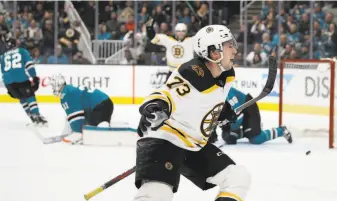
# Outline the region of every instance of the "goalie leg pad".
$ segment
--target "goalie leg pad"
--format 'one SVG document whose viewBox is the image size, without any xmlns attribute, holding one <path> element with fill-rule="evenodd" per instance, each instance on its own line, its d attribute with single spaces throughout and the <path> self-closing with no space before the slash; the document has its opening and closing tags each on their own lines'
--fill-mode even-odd
<svg viewBox="0 0 337 201">
<path fill-rule="evenodd" d="M 206 182 L 214 184 L 219 186 L 220 190 L 219 194 L 218 194 L 217 198 L 230 198 L 239 201 L 244 200 L 250 186 L 251 180 L 250 174 L 249 173 L 245 167 L 240 165 L 229 165 L 229 166 L 214 176 L 212 177 L 207 178 Z"/>
<path fill-rule="evenodd" d="M 142 185 L 139 189 L 134 199 L 134 201 L 172 201 L 173 197 L 173 192 L 172 187 L 167 184 L 160 182 L 154 181 L 150 181 L 143 184 Z"/>
<path fill-rule="evenodd" d="M 109 122 L 105 121 L 101 122 L 97 125 L 97 127 L 108 128 L 109 126 Z"/>
</svg>

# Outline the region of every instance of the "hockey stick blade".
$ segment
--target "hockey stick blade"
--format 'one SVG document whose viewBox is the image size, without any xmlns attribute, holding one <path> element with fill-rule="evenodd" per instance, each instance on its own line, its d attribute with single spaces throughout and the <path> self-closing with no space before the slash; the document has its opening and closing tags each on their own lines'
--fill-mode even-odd
<svg viewBox="0 0 337 201">
<path fill-rule="evenodd" d="M 43 137 L 42 135 L 37 128 L 33 125 L 27 125 L 30 130 L 40 139 L 43 144 L 50 144 L 62 141 L 63 138 L 69 135 L 70 134 L 64 134 L 57 136 L 47 137 Z"/>
<path fill-rule="evenodd" d="M 88 200 L 100 193 L 111 186 L 125 178 L 132 174 L 136 171 L 136 166 L 133 167 L 125 172 L 119 175 L 107 182 L 101 186 L 90 192 L 84 195 L 85 199 Z"/>
<path fill-rule="evenodd" d="M 265 85 L 261 93 L 256 97 L 239 106 L 239 107 L 235 109 L 235 111 L 237 114 L 239 113 L 246 108 L 252 105 L 263 98 L 267 96 L 272 90 L 273 89 L 276 78 L 277 72 L 277 61 L 275 57 L 271 56 L 269 58 L 269 68 L 267 80 Z"/>
<path fill-rule="evenodd" d="M 58 142 L 61 142 L 63 138 L 68 136 L 70 134 L 63 134 L 65 135 L 56 136 L 45 138 L 44 139 L 44 144 L 50 144 Z"/>
</svg>

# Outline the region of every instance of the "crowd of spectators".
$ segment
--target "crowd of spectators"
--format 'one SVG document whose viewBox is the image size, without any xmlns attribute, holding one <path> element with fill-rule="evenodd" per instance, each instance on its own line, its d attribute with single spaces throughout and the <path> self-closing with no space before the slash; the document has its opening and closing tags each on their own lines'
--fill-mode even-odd
<svg viewBox="0 0 337 201">
<path fill-rule="evenodd" d="M 308 3 L 302 2 L 296 3 L 289 8 L 285 5 L 281 8 L 281 12 L 278 14 L 277 2 L 267 1 L 266 5 L 262 10 L 259 16 L 252 16 L 252 22 L 247 26 L 248 43 L 251 49 L 245 58 L 241 57 L 241 63 L 245 59 L 249 66 L 266 66 L 268 55 L 276 55 L 279 50 L 281 59 L 309 59 L 310 57 L 309 52 L 312 38 L 313 58 L 315 59 L 326 58 L 336 56 L 337 50 L 336 51 L 337 40 L 336 25 L 333 21 L 333 13 L 323 11 L 322 6 L 325 2 L 319 2 L 314 4 L 313 17 L 313 32 L 310 34 L 310 15 L 311 11 Z M 243 44 L 245 27 L 243 26 L 237 40 Z M 280 30 L 278 33 L 278 21 L 280 21 Z"/>
<path fill-rule="evenodd" d="M 60 64 L 79 63 L 90 63 L 89 61 L 81 56 L 81 52 L 78 50 L 77 45 L 80 33 L 73 28 L 78 26 L 78 22 L 70 23 L 63 9 L 59 9 L 59 16 L 57 21 L 55 22 L 54 2 L 48 1 L 25 1 L 9 2 L 2 2 L 2 8 L 0 15 L 0 26 L 7 26 L 11 32 L 12 36 L 16 38 L 16 43 L 17 47 L 22 47 L 28 49 L 36 63 L 47 63 L 51 64 L 56 63 Z M 58 27 L 55 41 L 55 32 L 56 22 Z M 15 2 L 17 6 L 13 6 Z"/>
<path fill-rule="evenodd" d="M 99 30 L 97 40 L 121 40 L 125 41 L 128 48 L 124 51 L 126 59 L 122 63 L 133 64 L 142 64 L 165 65 L 165 48 L 161 46 L 153 45 L 147 39 L 146 34 L 145 23 L 149 16 L 153 18 L 155 22 L 154 26 L 156 33 L 161 33 L 169 35 L 174 35 L 173 31 L 175 24 L 181 22 L 188 25 L 188 35 L 193 36 L 200 28 L 209 24 L 210 18 L 209 4 L 205 1 L 191 1 L 187 3 L 184 1 L 175 1 L 175 10 L 173 7 L 173 1 L 139 1 L 135 2 L 131 1 L 109 1 L 98 3 L 99 17 Z M 78 2 L 73 2 L 74 6 L 83 18 L 83 20 L 91 34 L 92 39 L 96 38 L 95 33 L 95 18 L 94 14 L 96 10 L 96 3 L 90 1 L 86 3 Z M 239 2 L 232 3 L 238 9 L 228 9 L 228 2 L 213 2 L 212 7 L 212 21 L 215 23 L 221 23 L 225 24 L 229 23 L 230 16 L 239 11 Z M 188 6 L 188 3 L 201 21 L 200 23 Z"/>
<path fill-rule="evenodd" d="M 92 40 L 120 40 L 125 42 L 126 46 L 124 59 L 119 63 L 128 64 L 166 65 L 165 48 L 161 46 L 151 44 L 146 38 L 145 21 L 150 16 L 156 21 L 154 26 L 156 33 L 161 33 L 172 35 L 175 24 L 181 22 L 188 25 L 188 36 L 192 36 L 201 28 L 210 22 L 227 25 L 231 23 L 231 16 L 239 13 L 239 2 L 212 1 L 211 9 L 208 1 L 176 1 L 174 6 L 171 1 L 114 1 L 71 1 L 78 12 L 89 32 Z M 313 39 L 313 57 L 317 59 L 335 56 L 337 52 L 336 48 L 337 40 L 336 26 L 333 21 L 333 14 L 322 10 L 323 2 L 315 3 L 313 14 L 313 33 L 310 33 L 310 10 L 309 5 L 301 2 L 293 3 L 290 7 L 285 3 L 279 14 L 276 2 L 267 1 L 259 16 L 252 16 L 251 22 L 247 27 L 241 26 L 241 32 L 237 34 L 237 41 L 241 43 L 237 57 L 239 65 L 246 59 L 247 65 L 266 65 L 268 56 L 275 55 L 280 51 L 281 58 L 290 59 L 309 59 L 310 40 Z M 0 26 L 6 25 L 17 40 L 17 46 L 27 48 L 30 52 L 36 63 L 86 64 L 90 63 L 78 48 L 78 42 L 81 35 L 75 28 L 81 24 L 77 21 L 71 23 L 64 9 L 64 2 L 58 2 L 58 18 L 55 22 L 54 2 L 46 1 L 17 1 L 16 13 L 12 4 L 8 3 L 0 14 Z M 247 56 L 243 55 L 244 30 L 247 29 L 248 37 L 248 47 Z M 195 16 L 188 4 L 193 8 L 200 21 Z M 278 21 L 281 21 L 280 32 L 278 32 Z M 56 40 L 55 39 L 55 27 L 57 27 Z M 98 9 L 99 15 L 95 14 Z"/>
<path fill-rule="evenodd" d="M 144 24 L 149 15 L 153 17 L 155 21 L 155 29 L 157 33 L 162 33 L 173 35 L 174 25 L 179 22 L 185 22 L 188 26 L 188 36 L 193 35 L 202 27 L 208 24 L 210 15 L 208 3 L 203 1 L 193 1 L 189 2 L 201 21 L 199 22 L 185 1 L 176 1 L 174 10 L 173 11 L 173 1 L 99 1 L 98 3 L 94 1 L 71 1 L 81 17 L 91 36 L 91 40 L 125 40 L 128 47 L 125 51 L 125 57 L 124 63 L 153 64 L 165 64 L 164 52 L 165 48 L 154 45 L 147 41 Z M 16 11 L 15 13 L 13 3 L 6 2 L 3 11 L 0 15 L 0 24 L 6 24 L 17 40 L 17 46 L 26 48 L 30 51 L 37 63 L 60 63 L 64 64 L 69 63 L 87 63 L 88 61 L 82 55 L 77 46 L 80 34 L 75 27 L 81 25 L 77 22 L 70 23 L 67 15 L 64 11 L 64 2 L 58 2 L 58 18 L 55 22 L 54 2 L 48 1 L 17 1 Z M 213 22 L 229 23 L 229 16 L 238 11 L 239 7 L 236 6 L 237 9 L 228 9 L 228 2 L 214 2 L 212 5 L 213 11 L 211 17 Z M 57 42 L 54 37 L 55 27 L 57 27 Z M 98 21 L 96 18 L 96 11 L 98 10 Z M 98 33 L 94 31 L 98 27 Z M 135 29 L 137 33 L 133 33 Z"/>
</svg>

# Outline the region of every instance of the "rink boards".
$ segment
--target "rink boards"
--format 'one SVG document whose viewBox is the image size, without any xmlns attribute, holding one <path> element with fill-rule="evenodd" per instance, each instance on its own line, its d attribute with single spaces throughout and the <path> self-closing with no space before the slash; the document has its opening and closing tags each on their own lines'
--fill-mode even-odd
<svg viewBox="0 0 337 201">
<path fill-rule="evenodd" d="M 158 66 L 152 66 L 120 65 L 116 66 L 110 65 L 37 65 L 36 70 L 41 79 L 40 87 L 37 96 L 39 102 L 52 103 L 60 101 L 52 95 L 52 91 L 49 85 L 48 77 L 56 73 L 62 73 L 66 78 L 67 82 L 76 85 L 85 85 L 92 88 L 96 88 L 100 89 L 109 95 L 115 104 L 139 104 L 143 101 L 144 97 L 151 93 L 151 91 L 161 86 L 166 79 L 168 71 L 168 67 Z M 315 69 L 286 69 L 284 73 L 284 111 L 296 113 L 303 113 L 323 115 L 328 115 L 330 83 L 330 71 L 319 71 Z M 268 68 L 241 68 L 239 67 L 235 69 L 236 73 L 235 87 L 254 96 L 258 95 L 261 91 L 267 78 Z M 278 111 L 279 93 L 279 76 L 278 76 L 273 90 L 270 95 L 259 102 L 259 106 L 261 110 L 274 111 Z M 8 96 L 4 84 L 0 81 L 0 102 L 15 102 L 15 100 Z"/>
</svg>

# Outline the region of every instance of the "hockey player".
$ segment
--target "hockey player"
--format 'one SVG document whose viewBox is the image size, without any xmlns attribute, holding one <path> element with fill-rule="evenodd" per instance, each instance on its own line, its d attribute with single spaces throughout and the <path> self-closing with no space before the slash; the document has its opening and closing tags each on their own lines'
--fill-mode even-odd
<svg viewBox="0 0 337 201">
<path fill-rule="evenodd" d="M 69 143 L 75 144 L 81 142 L 82 138 L 82 129 L 84 125 L 101 126 L 108 127 L 110 123 L 112 112 L 113 114 L 113 104 L 110 98 L 103 92 L 97 89 L 90 89 L 83 86 L 75 87 L 71 85 L 66 84 L 65 78 L 61 74 L 57 74 L 50 78 L 50 84 L 52 88 L 54 96 L 60 97 L 61 104 L 67 115 L 67 121 L 69 122 L 72 132 L 72 133 L 63 139 L 64 142 Z"/>
<path fill-rule="evenodd" d="M 283 136 L 289 143 L 292 143 L 292 136 L 286 127 L 279 127 L 266 130 L 261 130 L 261 118 L 258 106 L 256 103 L 251 106 L 243 110 L 241 114 L 238 114 L 238 118 L 235 123 L 227 124 L 220 127 L 222 131 L 222 137 L 226 144 L 236 144 L 238 139 L 244 138 L 248 138 L 251 144 L 260 144 Z M 245 94 L 235 88 L 231 88 L 227 97 L 227 101 L 229 102 L 233 109 L 235 109 L 246 102 L 252 99 L 252 96 L 249 94 Z M 211 143 L 215 143 L 217 140 L 217 134 L 215 128 L 209 140 Z"/>
<path fill-rule="evenodd" d="M 17 48 L 15 44 L 16 44 L 16 40 L 13 38 L 11 38 L 6 41 L 7 51 L 2 55 L 1 60 L 1 69 L 3 81 L 7 89 L 9 95 L 13 98 L 19 100 L 23 108 L 34 124 L 41 125 L 47 125 L 47 122 L 43 116 L 41 116 L 36 99 L 35 94 L 39 87 L 40 80 L 36 73 L 33 61 L 27 50 L 23 48 Z"/>
<path fill-rule="evenodd" d="M 237 51 L 237 44 L 231 32 L 225 25 L 210 25 L 199 30 L 195 37 L 194 50 L 198 56 L 188 62 L 183 64 L 173 72 L 167 83 L 147 97 L 139 109 L 141 116 L 137 133 L 142 137 L 137 142 L 135 186 L 139 189 L 133 201 L 172 201 L 174 193 L 178 190 L 179 180 L 181 174 L 204 191 L 219 185 L 219 192 L 215 201 L 243 201 L 250 185 L 250 175 L 244 166 L 236 165 L 233 160 L 214 145 L 207 142 L 211 132 L 218 122 L 224 120 L 235 121 L 237 115 L 232 111 L 228 102 L 224 102 L 235 76 L 233 66 L 233 60 Z"/>
<path fill-rule="evenodd" d="M 153 19 L 150 17 L 146 23 L 147 36 L 151 42 L 151 43 L 164 46 L 166 49 L 166 56 L 167 64 L 169 68 L 169 73 L 166 79 L 168 79 L 172 72 L 174 70 L 181 65 L 186 62 L 194 58 L 193 49 L 193 38 L 187 37 L 187 26 L 183 23 L 177 23 L 175 27 L 175 37 L 170 36 L 163 34 L 156 34 L 153 27 Z"/>
</svg>

